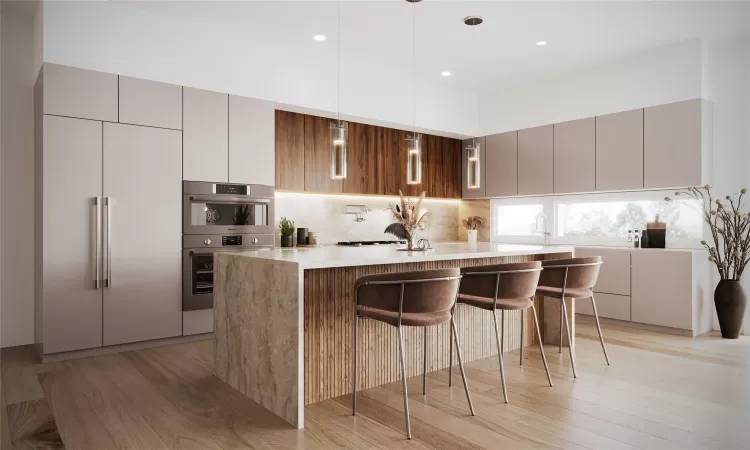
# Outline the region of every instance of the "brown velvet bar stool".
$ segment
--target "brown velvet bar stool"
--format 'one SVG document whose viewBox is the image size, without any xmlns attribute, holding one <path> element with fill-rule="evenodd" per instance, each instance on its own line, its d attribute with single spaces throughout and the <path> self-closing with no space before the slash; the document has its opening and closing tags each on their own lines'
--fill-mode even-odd
<svg viewBox="0 0 750 450">
<path fill-rule="evenodd" d="M 426 343 L 427 327 L 440 325 L 449 322 L 454 331 L 453 312 L 461 278 L 459 268 L 411 272 L 364 276 L 357 279 L 355 287 L 354 347 L 353 372 L 352 414 L 356 416 L 356 399 L 358 368 L 358 323 L 360 319 L 370 319 L 380 321 L 397 328 L 399 341 L 399 351 L 407 438 L 411 440 L 411 434 L 409 412 L 402 326 L 424 327 L 424 371 L 426 371 L 427 347 Z M 463 366 L 457 333 L 452 333 L 455 337 L 458 357 L 465 390 L 471 414 L 475 415 Z M 423 376 L 423 388 L 426 393 L 426 372 Z"/>
<path fill-rule="evenodd" d="M 574 350 L 570 333 L 570 327 L 568 319 L 565 298 L 572 300 L 590 298 L 592 303 L 597 328 L 602 348 L 608 366 L 610 363 L 603 339 L 593 292 L 602 262 L 601 257 L 588 257 L 584 258 L 573 258 L 546 260 L 542 262 L 543 269 L 536 292 L 536 294 L 561 300 L 560 331 L 560 337 L 559 352 L 562 353 L 563 331 L 563 322 L 566 331 L 573 375 L 577 377 L 575 365 Z"/>
<path fill-rule="evenodd" d="M 503 345 L 497 319 L 497 311 L 503 311 L 521 310 L 521 365 L 523 360 L 523 333 L 524 313 L 526 309 L 531 308 L 533 315 L 536 332 L 540 345 L 540 351 L 550 387 L 553 386 L 549 370 L 543 349 L 536 311 L 533 300 L 542 268 L 541 262 L 532 262 L 510 263 L 466 268 L 462 269 L 462 279 L 456 304 L 463 304 L 482 309 L 492 312 L 498 350 L 502 390 L 506 404 L 508 400 L 503 361 Z M 452 385 L 452 346 L 451 349 L 449 380 L 449 385 Z"/>
</svg>

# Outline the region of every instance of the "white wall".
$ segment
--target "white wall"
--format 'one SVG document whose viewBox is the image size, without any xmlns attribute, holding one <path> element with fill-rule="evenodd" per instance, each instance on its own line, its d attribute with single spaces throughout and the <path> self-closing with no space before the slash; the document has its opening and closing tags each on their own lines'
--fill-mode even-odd
<svg viewBox="0 0 750 450">
<path fill-rule="evenodd" d="M 5 7 L 2 17 L 2 51 L 3 63 L 1 67 L 2 101 L 0 106 L 2 117 L 1 131 L 2 149 L 0 153 L 0 195 L 2 207 L 0 234 L 0 265 L 2 281 L 0 288 L 0 300 L 2 329 L 0 343 L 2 347 L 29 344 L 34 342 L 34 302 L 33 225 L 34 221 L 33 138 L 33 85 L 35 78 L 33 23 L 33 14 Z"/>
<path fill-rule="evenodd" d="M 202 2 L 162 2 L 156 6 L 130 2 L 79 2 L 58 1 L 46 3 L 44 26 L 44 61 L 132 76 L 263 99 L 328 112 L 337 112 L 337 48 L 334 34 L 323 44 L 312 42 L 312 31 L 293 36 L 278 34 L 266 24 L 252 23 L 251 15 L 245 28 L 228 23 L 222 29 L 200 18 L 193 9 L 205 7 Z M 340 109 L 346 118 L 370 119 L 403 127 L 411 127 L 413 122 L 413 95 L 410 21 L 394 24 L 387 37 L 403 35 L 403 52 L 386 55 L 378 54 L 376 49 L 357 48 L 345 38 L 357 25 L 355 16 L 342 21 Z M 421 80 L 417 87 L 416 118 L 418 128 L 444 135 L 469 134 L 475 125 L 465 111 L 476 111 L 476 97 L 459 91 L 452 91 Z M 309 20 L 298 25 L 301 31 L 316 23 L 322 28 L 335 30 L 336 2 L 290 3 L 288 7 L 311 8 Z M 220 2 L 221 11 L 236 7 L 238 14 L 252 14 L 251 5 L 243 9 L 243 2 Z M 399 64 L 399 71 L 387 71 L 395 59 Z M 383 57 L 388 58 L 389 65 L 378 63 Z M 310 45 L 300 47 L 300 41 Z M 373 39 L 387 38 L 374 35 Z"/>
</svg>

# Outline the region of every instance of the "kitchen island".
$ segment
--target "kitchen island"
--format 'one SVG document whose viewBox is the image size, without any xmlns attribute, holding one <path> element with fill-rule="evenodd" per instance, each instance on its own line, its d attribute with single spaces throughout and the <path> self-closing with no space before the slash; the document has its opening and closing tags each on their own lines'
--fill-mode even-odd
<svg viewBox="0 0 750 450">
<path fill-rule="evenodd" d="M 352 349 L 355 280 L 365 275 L 572 257 L 573 247 L 456 243 L 436 245 L 431 252 L 405 252 L 393 247 L 328 247 L 273 250 L 215 254 L 214 294 L 215 376 L 298 428 L 304 427 L 304 405 L 351 393 Z M 396 358 L 398 345 L 394 328 L 376 321 L 363 321 L 360 326 L 359 390 L 399 380 L 400 373 Z M 463 307 L 456 311 L 457 329 L 461 340 L 464 362 L 489 357 L 497 352 L 491 316 L 484 311 Z M 449 324 L 428 328 L 428 371 L 444 369 L 449 365 Z M 538 307 L 544 342 L 558 343 L 559 338 L 560 301 L 550 301 L 546 308 L 540 297 Z M 407 327 L 404 334 L 408 377 L 422 372 L 423 332 Z M 504 351 L 520 347 L 521 314 L 515 310 L 504 315 Z M 531 316 L 527 313 L 524 340 L 526 347 L 534 342 Z M 575 311 L 571 307 L 569 312 L 571 320 Z"/>
</svg>

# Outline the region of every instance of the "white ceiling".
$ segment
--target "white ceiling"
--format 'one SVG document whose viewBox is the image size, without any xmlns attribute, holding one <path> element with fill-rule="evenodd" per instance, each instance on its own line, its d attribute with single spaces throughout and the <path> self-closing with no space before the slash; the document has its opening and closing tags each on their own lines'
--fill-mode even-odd
<svg viewBox="0 0 750 450">
<path fill-rule="evenodd" d="M 616 59 L 621 56 L 691 39 L 714 39 L 750 30 L 750 2 L 691 1 L 687 2 L 597 1 L 576 2 L 564 1 L 541 2 L 531 1 L 465 1 L 427 0 L 414 4 L 399 0 L 362 1 L 344 0 L 340 4 L 342 63 L 355 74 L 360 70 L 378 71 L 410 78 L 412 74 L 412 12 L 416 23 L 416 56 L 417 72 L 421 80 L 476 92 L 601 62 Z M 207 25 L 242 34 L 262 45 L 274 46 L 280 58 L 297 58 L 302 54 L 312 58 L 317 54 L 335 64 L 338 1 L 199 1 L 133 2 L 138 8 L 201 21 Z M 469 15 L 481 15 L 486 22 L 477 28 L 464 26 L 462 18 Z M 312 41 L 313 34 L 324 34 L 328 39 L 322 43 Z M 452 71 L 453 77 L 443 79 L 439 74 L 444 70 Z M 545 48 L 534 45 L 539 40 L 549 41 Z"/>
</svg>

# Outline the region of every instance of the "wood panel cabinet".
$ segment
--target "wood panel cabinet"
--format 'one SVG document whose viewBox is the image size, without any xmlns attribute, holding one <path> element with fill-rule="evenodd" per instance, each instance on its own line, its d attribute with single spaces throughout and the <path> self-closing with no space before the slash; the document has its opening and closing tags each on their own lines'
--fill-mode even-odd
<svg viewBox="0 0 750 450">
<path fill-rule="evenodd" d="M 480 147 L 480 182 L 478 188 L 469 188 L 468 185 L 468 154 L 467 147 L 472 143 L 473 139 L 462 140 L 461 156 L 462 166 L 462 199 L 472 199 L 485 198 L 487 182 L 485 177 L 487 164 L 487 154 L 486 137 L 477 137 L 475 141 Z"/>
<path fill-rule="evenodd" d="M 305 115 L 304 120 L 304 190 L 308 192 L 343 193 L 343 179 L 331 179 L 330 126 L 335 122 L 331 119 L 317 116 Z"/>
<path fill-rule="evenodd" d="M 274 150 L 275 140 L 274 123 L 275 111 L 273 103 L 261 100 L 237 96 L 229 95 L 229 140 L 228 145 L 229 183 L 257 184 L 273 186 L 275 182 L 275 161 Z"/>
<path fill-rule="evenodd" d="M 596 143 L 595 134 L 595 118 L 586 118 L 554 125 L 554 154 L 553 158 L 554 164 L 554 193 L 568 193 L 591 192 L 595 191 L 595 147 Z"/>
<path fill-rule="evenodd" d="M 118 93 L 119 99 L 119 122 L 122 123 L 182 130 L 182 86 L 129 77 L 120 76 Z"/>
<path fill-rule="evenodd" d="M 640 189 L 644 188 L 643 181 L 644 170 L 643 149 L 643 109 L 605 115 L 596 117 L 596 191 L 610 191 Z"/>
<path fill-rule="evenodd" d="M 304 140 L 305 132 L 305 115 L 287 111 L 275 110 L 275 171 L 276 189 L 302 192 L 305 188 Z"/>
<path fill-rule="evenodd" d="M 181 205 L 178 200 L 181 195 L 181 171 L 182 135 L 180 131 L 120 124 L 105 123 L 103 135 L 103 193 L 108 200 L 105 231 L 112 231 L 104 242 L 112 242 L 105 259 L 105 272 L 109 274 L 108 285 L 103 291 L 103 345 L 113 345 L 182 335 L 182 266 Z M 153 197 L 154 192 L 160 193 L 158 198 Z"/>
<path fill-rule="evenodd" d="M 485 171 L 486 189 L 485 193 L 487 197 L 493 197 L 514 196 L 518 194 L 518 133 L 514 131 L 512 132 L 502 133 L 491 135 L 486 137 L 486 169 Z"/>
<path fill-rule="evenodd" d="M 379 194 L 386 189 L 379 181 L 383 174 L 383 166 L 385 162 L 379 154 L 382 150 L 379 146 L 377 127 L 351 122 L 348 125 L 347 162 L 347 178 L 343 180 L 343 192 L 358 194 Z"/>
<path fill-rule="evenodd" d="M 43 67 L 43 114 L 114 122 L 118 121 L 118 75 L 64 66 L 55 64 L 45 63 Z"/>
<path fill-rule="evenodd" d="M 184 109 L 183 114 L 183 179 L 193 181 L 220 182 L 228 182 L 229 175 L 228 160 L 228 129 L 229 125 L 228 110 L 228 94 L 184 87 L 183 92 Z"/>
<path fill-rule="evenodd" d="M 553 193 L 553 178 L 554 174 L 553 165 L 553 125 L 547 125 L 518 131 L 518 195 L 541 195 Z"/>
<path fill-rule="evenodd" d="M 421 189 L 426 191 L 428 197 L 443 198 L 461 198 L 461 193 L 459 189 L 461 177 L 460 170 L 461 166 L 460 161 L 461 153 L 459 140 L 431 135 L 424 135 L 423 147 L 424 161 L 422 187 Z"/>
<path fill-rule="evenodd" d="M 406 141 L 407 131 L 381 127 L 377 127 L 382 139 L 384 172 L 382 193 L 386 195 L 398 195 L 400 190 L 406 195 L 419 195 L 417 187 L 406 184 Z"/>
<path fill-rule="evenodd" d="M 702 158 L 702 100 L 696 99 L 652 107 L 644 108 L 644 188 L 668 188 L 704 185 Z"/>
</svg>

